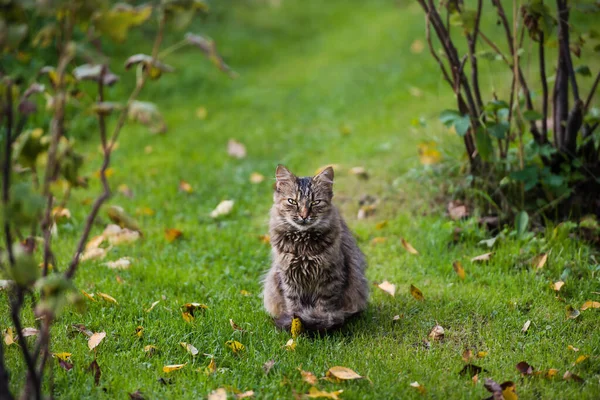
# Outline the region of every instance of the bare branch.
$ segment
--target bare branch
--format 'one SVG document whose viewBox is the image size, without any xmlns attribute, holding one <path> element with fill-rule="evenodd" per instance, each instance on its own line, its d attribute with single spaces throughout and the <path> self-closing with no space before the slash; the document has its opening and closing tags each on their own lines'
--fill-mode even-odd
<svg viewBox="0 0 600 400">
<path fill-rule="evenodd" d="M 542 108 L 542 133 L 543 137 L 547 137 L 547 129 L 548 107 L 548 87 L 546 74 L 545 65 L 544 33 L 541 31 L 539 41 L 539 58 L 540 78 L 542 86 L 542 99 L 543 103 Z"/>
<path fill-rule="evenodd" d="M 8 82 L 6 90 L 6 102 L 3 113 L 6 119 L 6 135 L 3 165 L 3 182 L 2 199 L 5 209 L 8 206 L 10 193 L 10 184 L 12 149 L 11 141 L 13 124 L 12 83 Z M 4 229 L 6 249 L 8 256 L 9 263 L 11 266 L 15 263 L 12 247 L 12 238 L 9 219 L 5 218 L 4 225 Z"/>
<path fill-rule="evenodd" d="M 586 98 L 584 109 L 584 113 L 587 113 L 591 104 L 591 102 L 594 96 L 596 90 L 600 82 L 600 72 L 598 72 L 598 73 L 588 95 L 587 100 Z"/>
<path fill-rule="evenodd" d="M 478 0 L 477 9 L 473 34 L 468 34 L 467 37 L 469 54 L 471 66 L 471 81 L 478 109 L 477 110 L 477 115 L 480 115 L 483 108 L 483 104 L 479 85 L 479 81 L 477 59 L 476 55 L 475 55 L 482 12 L 482 0 Z"/>
<path fill-rule="evenodd" d="M 428 12 L 426 15 L 426 36 L 429 47 L 431 53 L 434 58 L 438 63 L 446 81 L 447 81 L 450 86 L 453 86 L 452 81 L 447 71 L 445 66 L 440 58 L 437 54 L 433 45 L 431 37 L 430 17 Z"/>
</svg>

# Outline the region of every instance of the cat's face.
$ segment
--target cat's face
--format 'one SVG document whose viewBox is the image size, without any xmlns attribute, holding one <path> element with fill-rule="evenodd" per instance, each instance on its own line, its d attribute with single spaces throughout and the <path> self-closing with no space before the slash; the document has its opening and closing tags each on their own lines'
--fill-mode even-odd
<svg viewBox="0 0 600 400">
<path fill-rule="evenodd" d="M 276 171 L 276 186 L 274 196 L 274 203 L 280 216 L 290 224 L 300 229 L 308 229 L 320 225 L 325 224 L 332 207 L 331 202 L 333 195 L 332 189 L 334 172 L 332 168 L 328 167 L 320 173 L 313 177 L 306 177 L 298 178 L 283 166 L 279 165 Z"/>
</svg>

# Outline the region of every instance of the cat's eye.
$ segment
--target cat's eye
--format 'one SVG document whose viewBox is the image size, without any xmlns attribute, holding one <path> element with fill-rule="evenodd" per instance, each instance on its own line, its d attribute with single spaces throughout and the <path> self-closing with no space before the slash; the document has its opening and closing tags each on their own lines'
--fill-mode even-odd
<svg viewBox="0 0 600 400">
<path fill-rule="evenodd" d="M 321 200 L 316 200 L 311 202 L 311 206 L 315 206 L 321 203 Z"/>
<path fill-rule="evenodd" d="M 297 205 L 297 201 L 291 198 L 288 198 L 288 203 L 293 205 Z"/>
</svg>

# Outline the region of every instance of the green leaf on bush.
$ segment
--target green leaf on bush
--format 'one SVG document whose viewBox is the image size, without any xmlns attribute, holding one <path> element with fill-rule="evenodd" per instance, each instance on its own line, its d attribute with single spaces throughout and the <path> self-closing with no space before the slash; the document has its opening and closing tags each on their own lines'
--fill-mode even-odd
<svg viewBox="0 0 600 400">
<path fill-rule="evenodd" d="M 529 166 L 519 171 L 514 171 L 509 174 L 511 178 L 516 181 L 523 182 L 525 191 L 527 191 L 535 187 L 538 182 L 538 168 L 535 166 Z"/>
<path fill-rule="evenodd" d="M 454 125 L 454 127 L 458 135 L 462 137 L 466 134 L 470 126 L 471 121 L 468 115 L 465 115 L 455 120 Z"/>
<path fill-rule="evenodd" d="M 504 122 L 497 123 L 493 123 L 489 125 L 486 127 L 489 134 L 499 139 L 504 139 L 509 129 L 509 127 L 508 123 L 503 121 Z"/>
<path fill-rule="evenodd" d="M 560 175 L 553 174 L 549 174 L 548 176 L 544 178 L 544 183 L 545 183 L 549 186 L 554 187 L 558 187 L 562 186 L 564 182 L 564 178 Z"/>
<path fill-rule="evenodd" d="M 104 12 L 96 13 L 93 18 L 93 22 L 96 29 L 105 35 L 116 41 L 121 42 L 125 40 L 130 27 L 142 25 L 150 16 L 152 12 L 152 6 L 148 5 L 142 5 L 137 7 L 133 7 L 127 4 L 120 3 L 115 5 L 111 9 Z"/>
<path fill-rule="evenodd" d="M 493 100 L 489 102 L 488 102 L 485 107 L 487 111 L 494 112 L 495 112 L 501 109 L 507 109 L 511 106 L 505 101 L 501 100 Z"/>
<path fill-rule="evenodd" d="M 531 121 L 541 120 L 543 117 L 544 116 L 540 113 L 534 110 L 525 110 L 527 111 L 523 112 L 523 116 L 526 120 Z"/>
<path fill-rule="evenodd" d="M 525 211 L 521 211 L 516 215 L 515 220 L 515 227 L 517 231 L 518 236 L 522 236 L 527 230 L 529 222 L 529 217 L 527 212 Z"/>
<path fill-rule="evenodd" d="M 449 127 L 453 125 L 456 119 L 461 117 L 461 115 L 458 111 L 452 110 L 444 110 L 440 115 L 440 120 L 445 126 Z"/>
<path fill-rule="evenodd" d="M 574 71 L 576 73 L 578 73 L 584 76 L 588 77 L 592 75 L 590 68 L 586 65 L 581 65 L 577 67 L 576 67 Z"/>
<path fill-rule="evenodd" d="M 475 139 L 477 150 L 479 154 L 484 161 L 490 161 L 493 157 L 493 145 L 490 137 L 481 126 L 477 131 L 475 135 Z"/>
<path fill-rule="evenodd" d="M 458 111 L 452 110 L 444 110 L 440 115 L 440 120 L 445 126 L 449 127 L 454 126 L 455 130 L 459 136 L 464 136 L 468 130 L 470 126 L 470 119 L 468 115 L 461 115 Z"/>
</svg>

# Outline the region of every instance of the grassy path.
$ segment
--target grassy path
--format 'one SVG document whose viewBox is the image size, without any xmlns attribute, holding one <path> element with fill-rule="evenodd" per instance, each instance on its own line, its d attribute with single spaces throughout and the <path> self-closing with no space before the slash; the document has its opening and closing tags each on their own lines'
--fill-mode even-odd
<svg viewBox="0 0 600 400">
<path fill-rule="evenodd" d="M 175 76 L 167 76 L 143 95 L 161 105 L 170 128 L 166 136 L 151 136 L 137 126 L 124 131 L 114 158 L 113 187 L 126 183 L 135 195 L 131 199 L 118 194 L 110 201 L 130 211 L 149 206 L 156 214 L 140 218 L 145 238 L 134 245 L 114 247 L 106 260 L 129 256 L 135 260 L 130 270 L 114 271 L 93 260 L 81 265 L 76 285 L 87 292 L 107 292 L 120 303 L 89 302 L 86 313 L 68 312 L 55 324 L 53 352 L 71 352 L 74 367 L 69 373 L 57 367 L 54 375 L 57 398 L 123 398 L 140 388 L 150 398 L 196 399 L 219 387 L 255 391 L 257 399 L 291 398 L 293 391 L 306 394 L 311 386 L 302 381 L 298 367 L 322 377 L 331 366 L 344 365 L 371 379 L 337 384 L 319 380 L 318 386 L 326 391 L 343 389 L 342 398 L 353 399 L 421 398 L 421 394 L 408 384 L 417 381 L 425 386 L 429 398 L 486 398 L 483 377 L 515 381 L 521 398 L 593 398 L 600 390 L 600 343 L 598 310 L 587 310 L 577 320 L 565 320 L 565 305 L 580 306 L 586 299 L 598 300 L 599 279 L 587 248 L 570 240 L 562 229 L 526 243 L 508 238 L 497 242 L 491 263 L 473 264 L 469 259 L 488 250 L 476 242 L 487 235 L 469 221 L 457 225 L 438 215 L 424 215 L 432 189 L 424 172 L 416 183 L 405 178 L 410 169 L 419 168 L 416 145 L 423 140 L 437 140 L 443 149 L 459 149 L 460 143 L 435 122 L 436 111 L 452 102 L 427 51 L 415 55 L 409 50 L 415 38 L 423 39 L 423 16 L 415 5 L 398 7 L 393 2 L 283 1 L 282 7 L 234 6 L 217 26 L 211 22 L 199 28 L 213 37 L 241 77 L 233 82 L 213 71 L 200 56 L 191 53 L 168 60 L 180 70 Z M 314 340 L 300 338 L 294 352 L 283 348 L 290 336 L 276 330 L 262 308 L 259 279 L 269 264 L 269 248 L 257 238 L 266 232 L 272 180 L 255 185 L 248 182 L 254 170 L 270 178 L 279 162 L 302 174 L 312 174 L 316 168 L 328 163 L 341 165 L 335 185 L 337 198 L 369 261 L 369 279 L 376 283 L 386 279 L 398 286 L 395 298 L 374 287 L 369 311 L 345 332 Z M 95 332 L 106 331 L 107 336 L 96 352 L 102 372 L 101 384 L 96 388 L 86 368 L 93 359 L 83 334 L 67 335 L 69 325 L 80 322 Z M 538 369 L 570 370 L 586 379 L 585 384 L 538 378 L 521 379 L 514 365 L 525 360 Z M 86 206 L 72 206 L 73 221 L 60 229 L 58 258 L 66 262 L 73 243 L 72 232 L 82 224 Z M 472 362 L 486 369 L 477 384 L 458 374 L 464 364 L 460 357 L 465 348 L 488 354 Z M 383 199 L 379 214 L 366 221 L 355 220 L 359 199 L 365 192 Z M 182 319 L 179 306 L 189 302 L 202 302 L 210 307 L 190 324 Z M 234 212 L 215 223 L 207 214 L 223 199 L 235 199 Z M 226 145 L 230 137 L 245 143 L 249 155 L 240 161 L 227 156 Z M 436 322 L 446 329 L 446 340 L 426 346 L 422 342 Z M 552 249 L 546 266 L 539 272 L 531 271 L 527 259 Z M 363 165 L 372 177 L 365 183 L 346 173 L 349 167 Z M 180 228 L 184 239 L 168 244 L 164 237 L 164 228 Z M 461 260 L 468 276 L 462 282 L 451 269 L 453 260 Z M 471 240 L 452 244 L 454 226 L 460 226 Z M 399 243 L 404 236 L 420 251 L 419 257 L 408 254 Z M 202 353 L 213 355 L 219 372 L 208 377 L 202 372 L 211 360 Z M 236 339 L 246 347 L 240 355 L 233 354 L 224 342 Z M 12 371 L 19 371 L 16 345 L 7 348 Z M 422 289 L 426 300 L 419 303 L 409 295 L 410 283 Z M 566 281 L 559 300 L 548 284 L 561 278 Z M 178 343 L 192 343 L 201 353 L 192 359 Z M 190 194 L 177 191 L 180 179 L 189 182 L 195 190 Z M 163 365 L 187 363 L 181 371 L 162 373 Z M 3 300 L 0 318 L 3 328 L 8 326 L 8 313 Z M 142 349 L 151 343 L 161 350 L 150 358 Z M 428 127 L 418 128 L 411 123 L 422 116 L 429 121 Z M 267 376 L 263 371 L 263 364 L 271 359 L 277 362 Z M 207 109 L 207 118 L 200 121 L 195 112 L 201 106 Z M 249 332 L 232 331 L 229 318 Z M 590 355 L 586 361 L 572 366 L 579 355 Z M 520 331 L 527 319 L 532 323 L 526 335 Z M 136 337 L 136 326 L 144 326 L 143 338 Z M 144 311 L 156 300 L 162 300 L 150 313 Z M 372 244 L 374 237 L 387 237 L 385 243 Z M 383 230 L 375 227 L 381 221 L 388 221 Z M 580 349 L 578 354 L 568 349 L 568 344 Z M 89 156 L 97 160 L 95 146 Z"/>
</svg>

